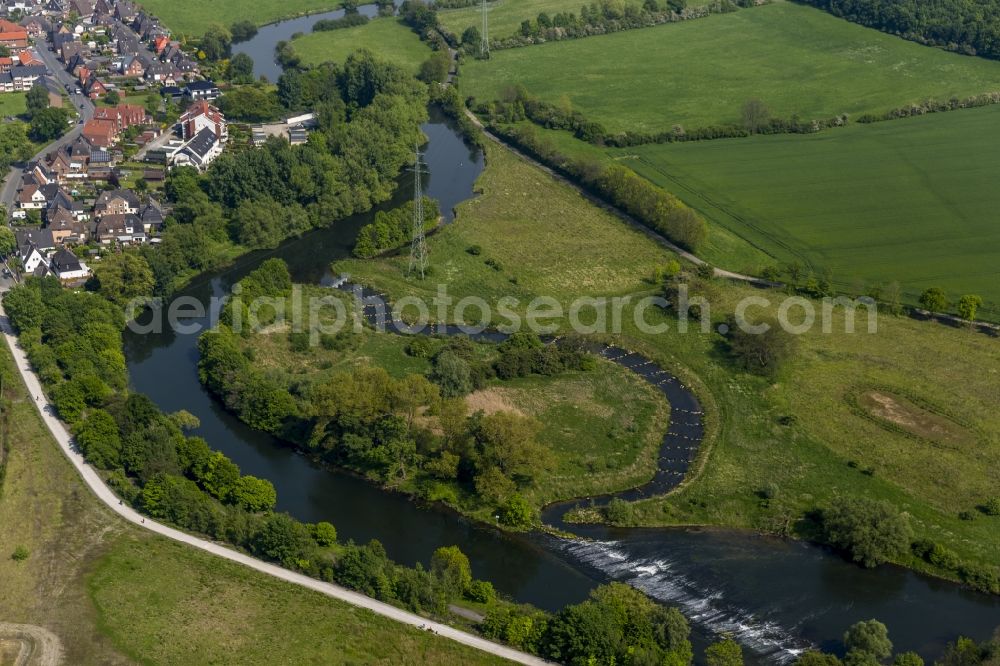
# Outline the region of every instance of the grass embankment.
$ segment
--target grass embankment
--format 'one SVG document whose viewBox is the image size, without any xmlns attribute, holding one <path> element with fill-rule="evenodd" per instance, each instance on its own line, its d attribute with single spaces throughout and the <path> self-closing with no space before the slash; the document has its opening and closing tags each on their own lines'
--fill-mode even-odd
<svg viewBox="0 0 1000 666">
<path fill-rule="evenodd" d="M 257 664 L 290 663 L 372 663 L 493 664 L 502 662 L 486 654 L 400 624 L 147 533 L 120 520 L 92 496 L 46 430 L 17 375 L 5 343 L 0 350 L 4 398 L 11 401 L 6 477 L 0 490 L 0 617 L 3 621 L 45 626 L 62 639 L 67 664 L 171 663 L 176 664 L 233 663 Z M 25 546 L 29 554 L 25 561 L 15 562 L 10 555 L 17 546 Z"/>
<path fill-rule="evenodd" d="M 1000 139 L 993 130 L 1000 119 L 1000 107 L 988 107 L 845 128 L 813 135 L 789 135 L 681 144 L 641 146 L 613 153 L 638 172 L 681 198 L 713 223 L 726 228 L 774 256 L 774 263 L 797 261 L 820 272 L 828 271 L 837 285 L 848 289 L 856 283 L 901 283 L 913 304 L 924 288 L 942 286 L 954 300 L 967 292 L 983 295 L 993 316 L 1000 317 L 1000 228 L 994 223 L 1000 196 L 994 177 L 1000 168 Z"/>
<path fill-rule="evenodd" d="M 350 54 L 361 48 L 366 48 L 374 52 L 379 58 L 406 68 L 415 73 L 432 52 L 426 43 L 422 42 L 418 35 L 396 18 L 377 18 L 364 25 L 343 29 L 310 33 L 292 41 L 293 50 L 307 64 L 319 64 L 325 62 L 344 62 Z"/>
<path fill-rule="evenodd" d="M 220 0 L 216 2 L 208 3 L 198 0 L 143 0 L 141 4 L 143 8 L 156 16 L 176 34 L 199 37 L 213 24 L 218 24 L 228 27 L 237 21 L 246 20 L 262 25 L 297 16 L 334 10 L 341 6 L 341 0 L 257 0 L 250 8 L 244 0 Z"/>
<path fill-rule="evenodd" d="M 26 112 L 26 93 L 19 92 L 0 94 L 0 118 L 11 116 L 16 117 Z"/>
<path fill-rule="evenodd" d="M 507 380 L 491 379 L 486 386 L 466 397 L 469 413 L 505 411 L 536 419 L 542 426 L 535 439 L 552 455 L 550 468 L 538 471 L 533 483 L 521 492 L 537 508 L 557 499 L 597 494 L 631 487 L 646 481 L 656 468 L 656 450 L 669 423 L 669 407 L 660 395 L 635 375 L 610 362 L 600 361 L 593 371 L 567 371 L 554 376 L 535 375 Z M 361 365 L 381 366 L 398 379 L 408 374 L 426 374 L 432 367 L 429 359 L 410 356 L 406 350 L 411 338 L 367 329 L 346 336 L 341 349 L 324 349 L 321 345 L 293 351 L 286 327 L 272 327 L 245 340 L 245 349 L 268 376 L 297 394 L 308 393 L 308 386 L 335 381 L 338 374 Z M 456 485 L 450 494 L 459 510 L 488 519 L 494 507 L 478 501 Z M 404 481 L 393 480 L 397 489 L 419 492 L 428 479 L 413 477 Z M 481 361 L 495 361 L 497 354 L 494 344 L 476 345 L 475 354 Z M 420 423 L 435 432 L 440 429 L 435 415 L 424 415 Z M 327 289 L 305 287 L 306 294 L 330 293 Z"/>
<path fill-rule="evenodd" d="M 828 335 L 818 328 L 798 338 L 798 349 L 778 380 L 767 380 L 737 371 L 721 350 L 722 338 L 714 332 L 646 334 L 637 331 L 627 307 L 622 344 L 638 349 L 688 379 L 704 404 L 710 437 L 704 449 L 708 457 L 702 473 L 677 493 L 638 505 L 633 523 L 648 525 L 709 524 L 785 533 L 793 530 L 796 519 L 840 494 L 884 499 L 910 514 L 916 535 L 936 540 L 969 561 L 1000 564 L 1000 519 L 980 515 L 975 508 L 1000 488 L 1000 468 L 991 462 L 1000 454 L 1000 419 L 994 407 L 1000 400 L 1000 350 L 989 337 L 937 324 L 882 315 L 877 334 L 845 333 L 838 315 Z M 429 239 L 433 277 L 426 282 L 447 281 L 452 296 L 479 295 L 489 298 L 548 287 L 559 297 L 641 287 L 641 277 L 669 256 L 646 238 L 598 210 L 541 172 L 491 148 L 479 186 L 482 196 L 461 206 L 455 223 Z M 857 409 L 855 394 L 884 389 L 945 418 L 966 435 L 959 442 L 912 436 Z M 430 287 L 404 279 L 405 260 L 387 259 L 371 262 L 346 261 L 339 267 L 386 290 L 395 299 L 411 294 L 426 295 Z M 713 280 L 695 292 L 710 299 L 716 322 L 734 311 L 736 301 L 750 295 L 767 296 L 777 304 L 784 296 Z M 482 270 L 479 264 L 487 257 L 496 258 L 520 279 L 511 286 L 507 271 Z M 771 483 L 778 489 L 775 499 L 762 503 L 759 493 Z M 672 322 L 671 315 L 648 312 L 649 323 Z M 518 201 L 531 208 L 532 216 L 519 223 Z M 471 258 L 464 248 L 481 243 L 483 255 Z M 606 276 L 598 283 L 582 281 L 586 275 Z M 920 562 L 904 560 L 905 565 L 924 567 Z M 959 518 L 966 511 L 972 520 Z"/>
<path fill-rule="evenodd" d="M 460 84 L 463 95 L 483 100 L 497 99 L 506 86 L 522 83 L 532 95 L 553 103 L 567 103 L 591 120 L 603 123 L 608 131 L 666 131 L 676 124 L 691 128 L 723 123 L 740 124 L 742 104 L 757 97 L 769 106 L 774 116 L 825 119 L 844 113 L 880 112 L 933 98 L 946 100 L 1000 89 L 1000 63 L 932 49 L 838 19 L 822 11 L 778 1 L 772 5 L 690 21 L 587 38 L 494 52 L 490 61 L 468 60 L 462 66 Z"/>
</svg>

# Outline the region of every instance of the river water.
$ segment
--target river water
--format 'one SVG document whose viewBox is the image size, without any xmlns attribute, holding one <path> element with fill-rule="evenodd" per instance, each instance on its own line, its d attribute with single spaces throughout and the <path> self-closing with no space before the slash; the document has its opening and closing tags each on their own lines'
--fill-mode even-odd
<svg viewBox="0 0 1000 666">
<path fill-rule="evenodd" d="M 566 541 L 540 534 L 508 535 L 435 506 L 421 506 L 402 496 L 385 492 L 353 476 L 317 466 L 266 434 L 249 429 L 227 412 L 202 388 L 197 375 L 197 336 L 166 331 L 156 334 L 125 334 L 125 346 L 132 388 L 150 396 L 164 411 L 188 410 L 202 421 L 196 433 L 234 460 L 243 472 L 272 480 L 278 492 L 278 508 L 308 522 L 327 520 L 335 525 L 341 538 L 362 542 L 377 537 L 393 559 L 403 563 L 427 562 L 435 547 L 456 544 L 470 557 L 475 576 L 491 580 L 504 595 L 551 610 L 583 599 L 594 586 L 608 580 L 626 581 L 666 604 L 678 605 L 692 621 L 697 648 L 719 633 L 730 633 L 748 648 L 748 662 L 789 662 L 799 650 L 812 645 L 836 650 L 836 640 L 852 622 L 876 617 L 888 625 L 897 650 L 915 650 L 932 659 L 958 633 L 984 640 L 1000 622 L 1000 600 L 892 566 L 866 571 L 816 546 L 718 530 L 581 528 L 590 541 Z M 231 285 L 269 257 L 284 258 L 297 282 L 330 283 L 330 262 L 349 254 L 357 232 L 374 214 L 365 214 L 335 223 L 333 228 L 315 231 L 273 250 L 252 253 L 225 270 L 198 280 L 182 293 L 206 303 L 227 293 Z M 454 205 L 473 195 L 473 183 L 484 166 L 481 153 L 466 146 L 444 118 L 435 112 L 423 130 L 430 140 L 424 154 L 429 174 L 426 189 L 449 218 Z M 412 189 L 411 175 L 403 176 L 391 207 L 405 201 Z M 204 327 L 211 317 L 189 320 Z"/>
</svg>

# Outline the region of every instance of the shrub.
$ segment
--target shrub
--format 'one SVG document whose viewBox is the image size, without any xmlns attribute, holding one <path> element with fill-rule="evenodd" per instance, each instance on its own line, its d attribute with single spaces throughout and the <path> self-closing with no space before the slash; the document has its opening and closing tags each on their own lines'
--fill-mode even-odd
<svg viewBox="0 0 1000 666">
<path fill-rule="evenodd" d="M 478 256 L 482 254 L 482 248 L 479 244 L 475 244 L 467 248 L 466 252 L 473 256 Z"/>
<path fill-rule="evenodd" d="M 518 529 L 525 529 L 531 527 L 535 521 L 535 512 L 533 507 L 519 494 L 514 494 L 500 507 L 499 514 L 499 522 L 506 526 Z"/>
<path fill-rule="evenodd" d="M 905 517 L 889 503 L 861 498 L 840 497 L 834 500 L 822 513 L 823 533 L 828 543 L 847 552 L 853 560 L 868 568 L 900 556 L 905 551 L 910 541 L 910 527 Z"/>
<path fill-rule="evenodd" d="M 426 358 L 432 355 L 433 347 L 433 343 L 429 338 L 422 336 L 416 336 L 410 340 L 405 348 L 405 352 L 410 356 L 416 358 Z"/>
<path fill-rule="evenodd" d="M 20 562 L 25 560 L 29 557 L 30 553 L 27 547 L 23 545 L 18 545 L 14 550 L 11 557 L 14 561 Z"/>
<path fill-rule="evenodd" d="M 627 523 L 633 516 L 633 506 L 628 502 L 619 498 L 612 498 L 607 505 L 604 510 L 605 517 L 611 522 L 617 524 Z"/>
<path fill-rule="evenodd" d="M 996 497 L 993 497 L 986 501 L 983 507 L 983 511 L 986 515 L 993 516 L 1000 516 L 1000 496 Z"/>
<path fill-rule="evenodd" d="M 317 544 L 326 547 L 336 544 L 337 534 L 335 527 L 330 523 L 326 521 L 322 521 L 312 526 L 312 535 Z"/>
<path fill-rule="evenodd" d="M 478 603 L 487 604 L 493 603 L 496 599 L 496 592 L 493 585 L 489 581 L 477 580 L 473 580 L 470 584 L 467 590 L 466 595 L 469 599 Z"/>
<path fill-rule="evenodd" d="M 295 352 L 304 352 L 308 350 L 310 345 L 310 338 L 309 333 L 303 331 L 301 332 L 289 332 L 288 339 L 291 350 Z"/>
</svg>

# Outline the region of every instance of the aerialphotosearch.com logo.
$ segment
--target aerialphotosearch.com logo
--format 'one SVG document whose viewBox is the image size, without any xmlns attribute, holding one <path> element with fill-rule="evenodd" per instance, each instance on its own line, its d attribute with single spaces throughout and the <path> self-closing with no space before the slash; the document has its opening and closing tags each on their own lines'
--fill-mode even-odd
<svg viewBox="0 0 1000 666">
<path fill-rule="evenodd" d="M 438 333 L 445 327 L 472 336 L 495 330 L 505 334 L 526 331 L 541 335 L 572 332 L 581 335 L 620 334 L 629 318 L 637 331 L 655 336 L 673 329 L 680 333 L 695 332 L 728 334 L 732 325 L 749 334 L 763 335 L 776 326 L 796 336 L 818 329 L 828 334 L 836 329 L 853 334 L 857 329 L 859 308 L 864 310 L 865 329 L 869 334 L 877 332 L 877 306 L 870 298 L 826 298 L 819 302 L 793 295 L 774 300 L 761 295 L 750 295 L 737 302 L 731 317 L 713 328 L 712 305 L 705 297 L 690 294 L 687 285 L 678 285 L 670 301 L 659 295 L 630 295 L 610 297 L 581 296 L 566 304 L 551 296 L 540 296 L 527 301 L 505 295 L 492 303 L 480 296 L 451 297 L 446 284 L 439 284 L 430 300 L 410 295 L 390 304 L 380 295 L 367 294 L 360 286 L 352 285 L 338 293 L 305 296 L 301 285 L 294 285 L 287 296 L 260 296 L 245 298 L 240 284 L 235 284 L 229 297 L 214 297 L 207 304 L 192 296 L 180 296 L 165 305 L 162 299 L 132 301 L 127 308 L 128 326 L 136 334 L 156 334 L 168 329 L 179 335 L 195 335 L 218 324 L 222 313 L 229 312 L 223 321 L 238 333 L 281 327 L 309 334 L 310 344 L 319 344 L 322 335 L 334 335 L 346 329 L 360 332 L 366 323 L 378 331 L 411 334 Z"/>
</svg>

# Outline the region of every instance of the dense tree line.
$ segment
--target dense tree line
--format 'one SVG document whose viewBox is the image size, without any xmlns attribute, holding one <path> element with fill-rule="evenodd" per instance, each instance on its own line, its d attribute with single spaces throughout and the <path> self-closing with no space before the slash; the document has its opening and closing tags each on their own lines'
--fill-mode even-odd
<svg viewBox="0 0 1000 666">
<path fill-rule="evenodd" d="M 919 0 L 799 0 L 800 2 L 820 8 L 844 19 L 925 44 L 936 46 L 961 53 L 995 59 L 1000 58 L 1000 2 L 996 0 L 940 0 L 930 3 Z"/>
<path fill-rule="evenodd" d="M 621 165 L 604 165 L 596 161 L 573 159 L 565 155 L 548 139 L 541 137 L 530 127 L 493 126 L 492 130 L 513 144 L 583 185 L 587 189 L 618 207 L 642 223 L 685 249 L 696 251 L 708 234 L 704 220 L 680 200 Z"/>
<path fill-rule="evenodd" d="M 349 13 L 338 19 L 323 19 L 316 22 L 312 27 L 313 32 L 331 31 L 364 25 L 369 21 L 368 17 L 359 13 Z"/>
</svg>

